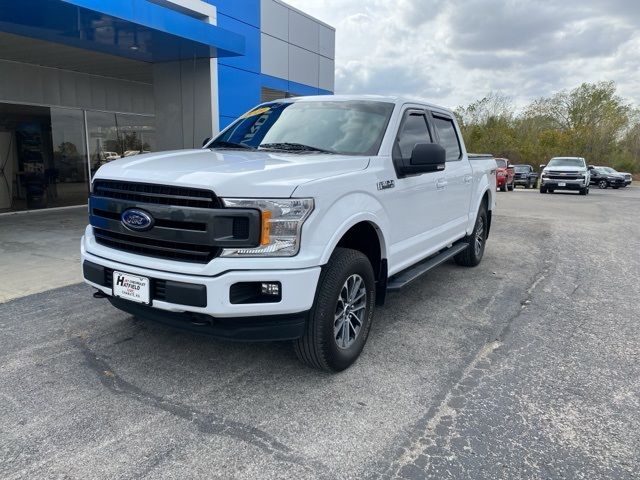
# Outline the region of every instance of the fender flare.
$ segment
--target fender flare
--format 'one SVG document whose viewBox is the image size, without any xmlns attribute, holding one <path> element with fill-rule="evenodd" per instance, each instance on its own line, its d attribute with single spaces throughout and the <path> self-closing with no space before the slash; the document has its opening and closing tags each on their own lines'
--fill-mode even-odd
<svg viewBox="0 0 640 480">
<path fill-rule="evenodd" d="M 492 206 L 494 194 L 487 181 L 487 184 L 479 190 L 479 193 L 476 198 L 477 198 L 476 203 L 472 206 L 469 217 L 469 221 L 466 229 L 467 235 L 470 235 L 475 225 L 477 213 L 478 213 L 482 200 L 487 193 L 488 195 L 488 199 L 487 206 L 488 214 L 491 215 Z"/>
<path fill-rule="evenodd" d="M 388 259 L 388 244 L 384 234 L 381 219 L 377 217 L 373 214 L 368 212 L 361 212 L 350 216 L 344 221 L 331 237 L 325 248 L 321 257 L 320 264 L 325 265 L 341 239 L 352 227 L 359 223 L 366 222 L 370 224 L 377 233 L 380 246 L 381 259 Z"/>
</svg>

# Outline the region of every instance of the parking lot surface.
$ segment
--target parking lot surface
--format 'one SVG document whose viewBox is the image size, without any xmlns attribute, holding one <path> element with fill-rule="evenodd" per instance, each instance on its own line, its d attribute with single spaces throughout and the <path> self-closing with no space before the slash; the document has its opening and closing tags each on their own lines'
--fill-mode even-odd
<svg viewBox="0 0 640 480">
<path fill-rule="evenodd" d="M 448 262 L 401 293 L 391 295 L 386 306 L 377 312 L 369 341 L 361 358 L 350 370 L 334 375 L 312 371 L 298 362 L 289 344 L 232 344 L 179 332 L 132 318 L 93 298 L 89 286 L 73 285 L 0 304 L 0 478 L 356 478 L 637 478 L 640 474 L 640 240 L 640 187 L 593 192 L 585 197 L 573 193 L 544 195 L 526 189 L 500 194 L 485 258 L 480 266 L 469 270 Z"/>
</svg>

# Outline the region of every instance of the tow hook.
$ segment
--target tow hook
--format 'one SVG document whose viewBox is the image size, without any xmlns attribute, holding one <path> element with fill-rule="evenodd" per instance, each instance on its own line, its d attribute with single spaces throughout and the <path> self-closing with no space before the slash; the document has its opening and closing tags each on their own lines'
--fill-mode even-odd
<svg viewBox="0 0 640 480">
<path fill-rule="evenodd" d="M 190 323 L 195 326 L 209 326 L 213 325 L 213 322 L 210 316 L 202 314 L 197 313 L 193 313 L 191 314 L 192 318 L 190 322 Z"/>
<path fill-rule="evenodd" d="M 108 295 L 104 293 L 104 292 L 100 290 L 96 290 L 93 294 L 93 297 L 97 299 L 108 298 Z"/>
</svg>

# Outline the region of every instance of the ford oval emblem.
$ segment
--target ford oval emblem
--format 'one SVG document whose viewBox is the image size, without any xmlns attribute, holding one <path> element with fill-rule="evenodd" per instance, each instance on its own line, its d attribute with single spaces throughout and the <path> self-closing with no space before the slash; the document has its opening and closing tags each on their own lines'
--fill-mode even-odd
<svg viewBox="0 0 640 480">
<path fill-rule="evenodd" d="M 127 228 L 134 231 L 145 231 L 151 229 L 155 224 L 153 217 L 148 213 L 139 209 L 126 209 L 121 215 L 121 223 Z"/>
</svg>

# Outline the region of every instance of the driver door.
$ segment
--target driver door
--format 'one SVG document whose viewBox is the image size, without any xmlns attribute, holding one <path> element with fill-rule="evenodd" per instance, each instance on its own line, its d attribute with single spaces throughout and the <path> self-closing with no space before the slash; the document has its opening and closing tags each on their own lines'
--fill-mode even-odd
<svg viewBox="0 0 640 480">
<path fill-rule="evenodd" d="M 402 176 L 396 171 L 395 188 L 386 191 L 384 202 L 392 222 L 390 253 L 391 260 L 389 264 L 393 266 L 392 274 L 414 263 L 428 254 L 429 240 L 439 226 L 437 183 L 445 181 L 445 173 L 442 171 Z M 398 164 L 402 159 L 409 160 L 416 143 L 433 143 L 433 137 L 427 113 L 422 109 L 409 107 L 404 111 L 394 144 L 392 154 L 394 165 Z"/>
</svg>

